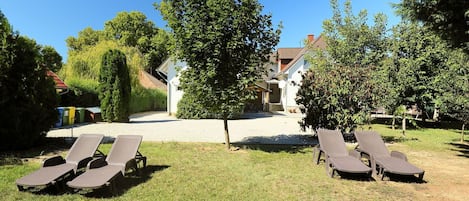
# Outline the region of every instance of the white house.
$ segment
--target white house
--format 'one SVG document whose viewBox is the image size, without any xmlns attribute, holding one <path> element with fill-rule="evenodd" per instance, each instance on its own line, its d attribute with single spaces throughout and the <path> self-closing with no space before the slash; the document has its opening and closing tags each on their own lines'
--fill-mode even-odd
<svg viewBox="0 0 469 201">
<path fill-rule="evenodd" d="M 305 60 L 305 55 L 310 49 L 306 47 L 301 48 L 279 48 L 274 55 L 272 55 L 271 60 L 265 67 L 268 73 L 264 78 L 263 82 L 256 85 L 258 93 L 257 105 L 262 104 L 261 108 L 265 111 L 277 111 L 298 112 L 298 106 L 295 100 L 297 92 L 299 88 L 295 83 L 299 84 L 302 78 L 301 74 L 310 68 L 310 64 Z M 170 115 L 175 115 L 177 111 L 177 104 L 182 97 L 183 93 L 179 88 L 179 78 L 177 68 L 182 70 L 188 68 L 187 64 L 179 60 L 167 59 L 158 69 L 158 71 L 167 74 L 167 110 Z M 314 35 L 308 35 L 309 47 L 325 49 L 325 41 L 321 36 L 314 40 Z"/>
<path fill-rule="evenodd" d="M 279 48 L 277 51 L 277 73 L 270 78 L 267 82 L 271 91 L 269 105 L 269 111 L 275 111 L 282 110 L 288 112 L 299 112 L 296 102 L 297 93 L 302 79 L 302 74 L 308 70 L 312 66 L 306 61 L 305 56 L 309 51 L 313 51 L 318 48 L 321 49 L 325 49 L 326 45 L 324 38 L 321 36 L 314 40 L 314 35 L 308 35 L 308 46 L 303 48 Z"/>
</svg>

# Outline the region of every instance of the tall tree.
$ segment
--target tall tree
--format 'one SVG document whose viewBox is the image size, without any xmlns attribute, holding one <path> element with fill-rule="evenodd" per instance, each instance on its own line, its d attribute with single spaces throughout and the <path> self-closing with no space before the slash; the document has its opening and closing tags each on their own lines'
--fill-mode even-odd
<svg viewBox="0 0 469 201">
<path fill-rule="evenodd" d="M 131 87 L 128 66 L 127 67 L 126 57 L 124 53 L 118 50 L 110 50 L 102 56 L 102 63 L 99 78 L 100 83 L 99 88 L 99 96 L 101 103 L 101 108 L 103 119 L 109 122 L 128 122 Z"/>
<path fill-rule="evenodd" d="M 39 65 L 40 59 L 39 47 L 34 40 L 21 36 L 17 33 L 13 32 L 5 16 L 0 11 L 0 41 L 1 45 L 0 50 L 0 89 L 0 107 L 2 111 L 0 114 L 0 122 L 2 122 L 2 126 L 0 126 L 0 135 L 4 139 L 0 141 L 0 150 L 19 149 L 29 148 L 44 138 L 46 133 L 57 120 L 58 115 L 55 109 L 58 103 L 58 99 L 56 94 L 53 80 L 46 75 L 46 69 Z"/>
<path fill-rule="evenodd" d="M 263 63 L 268 61 L 268 57 L 278 43 L 280 31 L 272 29 L 271 15 L 261 14 L 263 7 L 255 0 L 163 0 L 156 8 L 160 10 L 163 17 L 174 32 L 178 57 L 186 62 L 191 67 L 181 73 L 181 87 L 185 93 L 190 93 L 196 101 L 205 106 L 210 112 L 219 114 L 223 117 L 226 145 L 230 149 L 228 122 L 229 112 L 255 97 L 255 92 L 249 89 L 260 77 L 260 69 Z"/>
<path fill-rule="evenodd" d="M 405 115 L 405 110 L 396 110 L 401 106 L 407 106 L 416 105 L 420 108 L 423 109 L 435 106 L 435 101 L 440 95 L 440 86 L 437 82 L 439 73 L 448 69 L 447 62 L 450 50 L 447 47 L 447 43 L 434 34 L 425 27 L 418 23 L 414 23 L 404 19 L 401 23 L 393 27 L 392 43 L 390 47 L 391 52 L 390 57 L 390 61 L 386 66 L 387 70 L 385 83 L 391 84 L 388 94 L 385 98 L 388 100 L 386 105 L 392 112 L 401 111 L 399 115 Z"/>
<path fill-rule="evenodd" d="M 464 142 L 464 134 L 466 125 L 469 125 L 469 56 L 460 50 L 455 50 L 450 53 L 448 64 L 449 69 L 447 71 L 441 72 L 438 78 L 438 82 L 442 93 L 438 100 L 441 106 L 441 113 L 445 114 L 458 120 L 462 122 L 461 133 L 461 142 Z"/>
<path fill-rule="evenodd" d="M 406 18 L 414 20 L 419 20 L 429 27 L 444 39 L 449 41 L 454 47 L 463 47 L 469 53 L 469 1 L 465 0 L 404 0 L 400 3 L 396 5 L 399 14 Z"/>
<path fill-rule="evenodd" d="M 40 54 L 41 58 L 40 65 L 54 72 L 58 72 L 62 67 L 62 56 L 51 46 L 42 46 L 40 50 Z"/>
<path fill-rule="evenodd" d="M 309 61 L 312 67 L 304 76 L 298 94 L 297 103 L 303 106 L 302 111 L 305 115 L 300 124 L 303 129 L 310 127 L 314 129 L 321 127 L 333 129 L 338 128 L 345 132 L 351 132 L 357 125 L 365 122 L 368 113 L 373 107 L 374 100 L 372 95 L 375 88 L 372 78 L 372 73 L 381 63 L 386 54 L 386 17 L 382 14 L 375 15 L 373 27 L 367 24 L 367 12 L 363 9 L 357 16 L 353 15 L 350 1 L 345 2 L 343 12 L 339 7 L 337 0 L 331 0 L 331 5 L 333 12 L 333 18 L 323 21 L 324 35 L 326 39 L 327 47 L 325 52 L 311 50 Z"/>
</svg>

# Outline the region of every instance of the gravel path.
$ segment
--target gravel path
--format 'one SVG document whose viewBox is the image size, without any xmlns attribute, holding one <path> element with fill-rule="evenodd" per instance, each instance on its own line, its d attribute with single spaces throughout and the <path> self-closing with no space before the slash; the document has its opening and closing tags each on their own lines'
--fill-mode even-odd
<svg viewBox="0 0 469 201">
<path fill-rule="evenodd" d="M 224 143 L 223 120 L 181 120 L 168 115 L 164 112 L 148 112 L 132 115 L 130 118 L 130 123 L 102 123 L 104 122 L 85 124 L 81 124 L 50 130 L 47 135 L 49 137 L 76 137 L 84 133 L 100 133 L 112 137 L 123 134 L 129 134 L 142 135 L 144 141 L 175 142 L 203 142 Z M 259 144 L 310 144 L 314 143 L 309 132 L 301 132 L 298 122 L 301 118 L 301 114 L 265 113 L 252 113 L 239 120 L 228 120 L 231 142 L 236 143 Z"/>
</svg>

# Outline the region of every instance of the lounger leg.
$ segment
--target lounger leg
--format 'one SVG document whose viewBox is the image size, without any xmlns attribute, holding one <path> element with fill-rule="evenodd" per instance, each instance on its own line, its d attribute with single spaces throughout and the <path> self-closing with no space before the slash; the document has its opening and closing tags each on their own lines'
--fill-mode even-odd
<svg viewBox="0 0 469 201">
<path fill-rule="evenodd" d="M 418 177 L 421 182 L 423 181 L 423 177 L 425 172 L 422 173 L 418 175 L 420 176 Z"/>
<path fill-rule="evenodd" d="M 25 188 L 23 186 L 17 185 L 18 190 L 21 191 L 25 191 Z"/>
</svg>

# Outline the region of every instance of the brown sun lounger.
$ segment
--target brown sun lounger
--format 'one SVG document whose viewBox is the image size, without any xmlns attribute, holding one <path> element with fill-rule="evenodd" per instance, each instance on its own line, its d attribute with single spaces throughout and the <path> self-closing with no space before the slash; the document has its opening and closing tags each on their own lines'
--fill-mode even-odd
<svg viewBox="0 0 469 201">
<path fill-rule="evenodd" d="M 85 168 L 88 162 L 92 160 L 104 136 L 99 134 L 81 134 L 71 147 L 65 159 L 60 156 L 57 156 L 47 159 L 42 162 L 42 167 L 36 171 L 16 180 L 17 187 L 21 191 L 27 190 L 36 191 L 43 189 L 49 186 L 54 185 L 59 182 L 64 181 L 73 177 L 77 174 L 77 172 Z"/>
<path fill-rule="evenodd" d="M 115 184 L 114 180 L 125 175 L 128 170 L 138 171 L 137 164 L 142 160 L 144 168 L 146 165 L 146 157 L 142 156 L 138 150 L 143 136 L 133 135 L 119 135 L 115 140 L 107 157 L 94 160 L 89 163 L 85 172 L 71 181 L 67 182 L 67 185 L 72 188 L 79 190 L 92 190 L 107 186 L 110 187 L 113 193 L 115 189 Z"/>
<path fill-rule="evenodd" d="M 369 178 L 372 172 L 371 168 L 368 167 L 360 160 L 359 153 L 354 150 L 347 151 L 343 136 L 340 131 L 336 130 L 318 129 L 317 131 L 319 142 L 320 150 L 324 153 L 325 157 L 326 165 L 326 171 L 329 176 L 333 177 L 335 172 L 343 172 L 357 174 L 366 174 Z"/>
<path fill-rule="evenodd" d="M 383 180 L 386 175 L 391 174 L 402 175 L 406 175 L 410 176 L 413 175 L 418 177 L 422 182 L 425 171 L 411 164 L 407 161 L 407 157 L 402 153 L 397 151 L 393 151 L 389 152 L 382 138 L 377 132 L 373 131 L 356 131 L 355 136 L 358 142 L 358 147 L 355 149 L 360 152 L 368 159 L 373 170 L 377 175 L 381 174 L 382 175 L 381 179 Z"/>
</svg>

